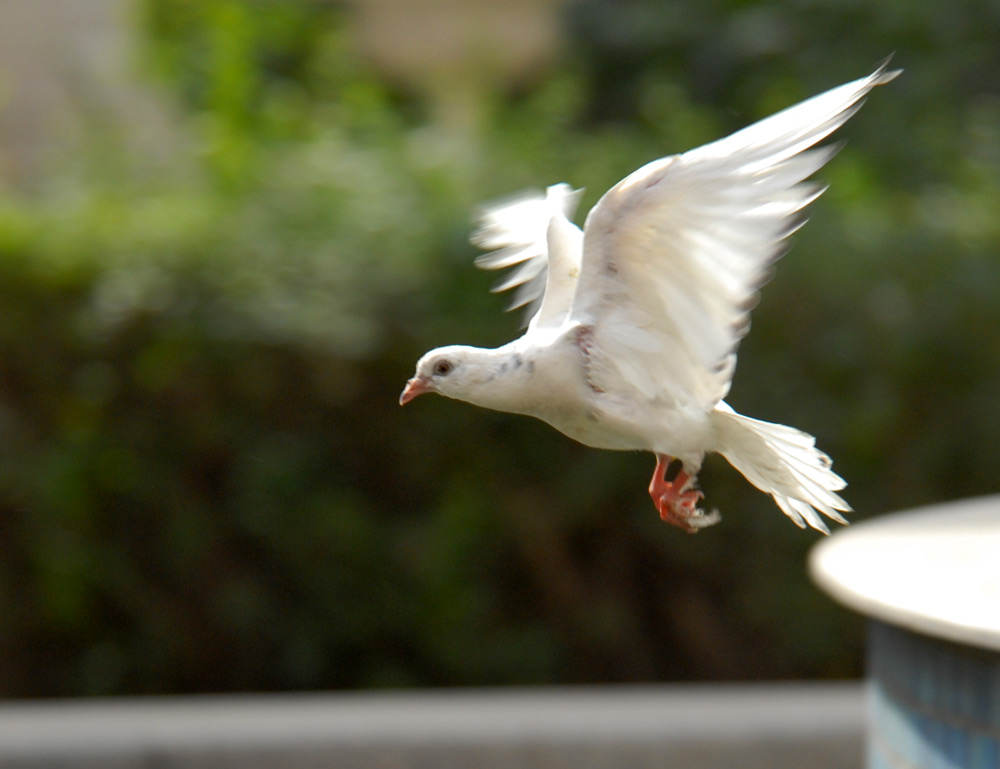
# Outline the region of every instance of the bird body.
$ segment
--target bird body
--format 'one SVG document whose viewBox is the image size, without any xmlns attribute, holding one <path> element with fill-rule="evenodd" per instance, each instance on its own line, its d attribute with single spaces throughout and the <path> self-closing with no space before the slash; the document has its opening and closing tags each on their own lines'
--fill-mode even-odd
<svg viewBox="0 0 1000 769">
<path fill-rule="evenodd" d="M 474 243 L 489 251 L 476 262 L 486 269 L 517 268 L 496 290 L 518 287 L 515 305 L 531 304 L 533 313 L 524 336 L 494 350 L 457 345 L 435 349 L 422 357 L 400 400 L 402 404 L 429 391 L 487 408 L 537 417 L 583 444 L 600 449 L 653 451 L 658 463 L 649 491 L 662 519 L 693 532 L 719 519 L 700 510 L 694 481 L 707 451 L 720 453 L 797 524 L 827 531 L 820 514 L 842 523 L 849 506 L 836 492 L 845 486 L 811 436 L 796 429 L 740 416 L 724 402 L 735 369 L 737 344 L 749 328 L 749 314 L 774 262 L 783 254 L 783 240 L 803 223 L 802 212 L 824 189 L 806 180 L 835 154 L 836 147 L 812 148 L 852 116 L 869 90 L 897 76 L 883 65 L 871 75 L 835 88 L 701 148 L 650 162 L 611 188 L 590 211 L 582 230 L 570 221 L 580 194 L 565 184 L 484 210 Z M 675 458 L 682 467 L 670 481 L 665 474 Z"/>
</svg>

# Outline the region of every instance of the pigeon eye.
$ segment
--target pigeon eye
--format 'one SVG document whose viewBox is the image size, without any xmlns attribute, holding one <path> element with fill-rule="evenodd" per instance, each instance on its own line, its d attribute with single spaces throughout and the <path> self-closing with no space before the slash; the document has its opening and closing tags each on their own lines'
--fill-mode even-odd
<svg viewBox="0 0 1000 769">
<path fill-rule="evenodd" d="M 449 360 L 444 359 L 439 361 L 434 364 L 433 371 L 434 375 L 439 376 L 445 376 L 453 370 L 454 366 Z"/>
</svg>

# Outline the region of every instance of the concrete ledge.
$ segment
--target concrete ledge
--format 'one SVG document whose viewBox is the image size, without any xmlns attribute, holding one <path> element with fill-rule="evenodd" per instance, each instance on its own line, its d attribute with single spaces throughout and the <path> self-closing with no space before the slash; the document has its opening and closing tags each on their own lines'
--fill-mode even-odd
<svg viewBox="0 0 1000 769">
<path fill-rule="evenodd" d="M 563 767 L 577 769 L 664 767 L 691 769 L 851 769 L 861 766 L 865 712 L 861 684 L 795 684 L 589 687 L 295 695 L 218 696 L 22 702 L 0 705 L 0 766 L 10 769 L 189 769 L 228 767 L 244 769 L 356 769 L 404 769 L 412 767 L 499 769 Z"/>
</svg>

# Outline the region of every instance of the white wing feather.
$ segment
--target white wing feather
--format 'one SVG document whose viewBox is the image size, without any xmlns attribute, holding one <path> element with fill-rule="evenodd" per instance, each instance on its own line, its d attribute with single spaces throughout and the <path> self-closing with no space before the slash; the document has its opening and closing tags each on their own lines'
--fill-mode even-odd
<svg viewBox="0 0 1000 769">
<path fill-rule="evenodd" d="M 836 148 L 808 149 L 838 128 L 852 115 L 870 89 L 897 76 L 883 66 L 873 74 L 821 94 L 714 143 L 645 165 L 611 189 L 589 213 L 585 227 L 581 275 L 573 302 L 571 320 L 593 328 L 592 382 L 604 391 L 637 391 L 646 397 L 708 412 L 727 394 L 735 364 L 735 349 L 748 328 L 749 312 L 773 262 L 781 255 L 781 242 L 802 224 L 801 211 L 822 192 L 822 187 L 804 181 L 832 157 Z"/>
<path fill-rule="evenodd" d="M 472 237 L 473 244 L 491 251 L 476 258 L 476 265 L 484 269 L 517 268 L 492 288 L 496 293 L 518 287 L 509 310 L 527 305 L 532 327 L 540 325 L 559 325 L 568 313 L 575 290 L 582 250 L 582 231 L 568 220 L 575 214 L 582 190 L 575 190 L 565 183 L 548 187 L 544 196 L 536 192 L 523 195 L 484 208 L 479 215 L 479 227 Z"/>
</svg>

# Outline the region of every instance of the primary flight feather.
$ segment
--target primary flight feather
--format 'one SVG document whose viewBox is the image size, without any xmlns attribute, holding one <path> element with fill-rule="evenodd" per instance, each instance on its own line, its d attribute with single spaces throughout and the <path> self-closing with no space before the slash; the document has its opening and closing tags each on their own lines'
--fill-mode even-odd
<svg viewBox="0 0 1000 769">
<path fill-rule="evenodd" d="M 719 452 L 756 487 L 772 496 L 781 510 L 797 524 L 828 532 L 823 516 L 844 524 L 849 505 L 836 493 L 846 485 L 810 435 L 793 428 L 740 416 L 724 402 L 735 369 L 737 344 L 748 329 L 750 309 L 771 265 L 782 255 L 783 241 L 804 222 L 802 211 L 824 188 L 806 180 L 835 154 L 836 147 L 814 147 L 849 119 L 872 88 L 890 81 L 900 73 L 882 66 L 869 76 L 837 87 L 703 147 L 648 163 L 611 188 L 590 211 L 582 230 L 571 222 L 580 194 L 565 184 L 485 210 L 473 242 L 487 251 L 476 263 L 486 269 L 516 268 L 496 289 L 518 288 L 513 306 L 530 305 L 532 315 L 524 336 L 496 349 L 449 345 L 423 355 L 400 398 L 401 405 L 424 393 L 433 392 L 488 408 L 538 417 L 578 441 L 595 448 L 653 451 L 657 462 L 649 492 L 662 519 L 690 532 L 718 521 L 718 514 L 701 511 L 695 481 L 706 452 Z M 668 468 L 676 458 L 681 469 L 668 481 Z"/>
</svg>

